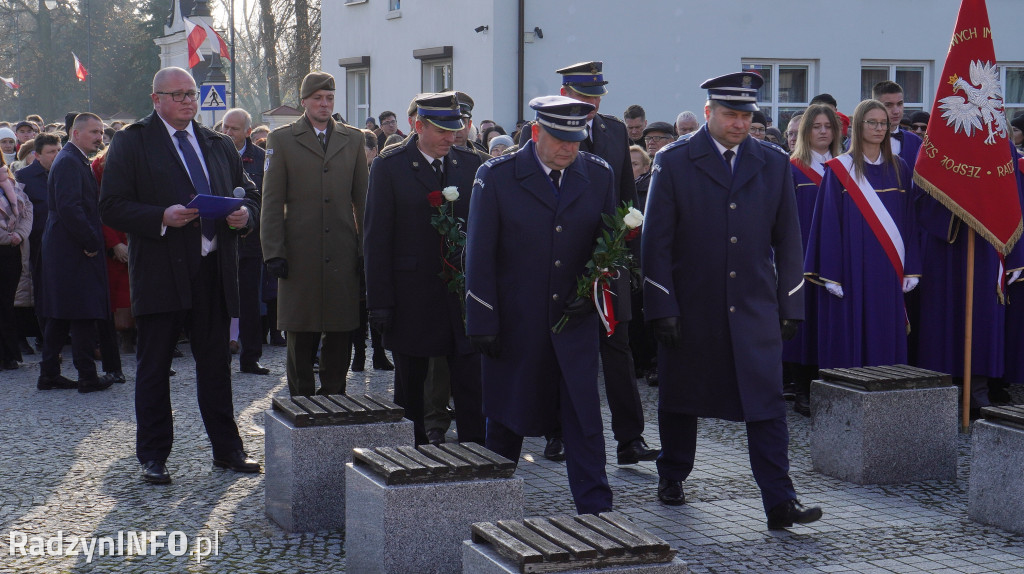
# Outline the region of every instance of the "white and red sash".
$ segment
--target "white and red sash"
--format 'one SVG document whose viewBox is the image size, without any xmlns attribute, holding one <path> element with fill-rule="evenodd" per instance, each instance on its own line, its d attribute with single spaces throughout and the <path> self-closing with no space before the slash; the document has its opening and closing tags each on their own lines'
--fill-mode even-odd
<svg viewBox="0 0 1024 574">
<path fill-rule="evenodd" d="M 816 186 L 820 187 L 823 181 L 824 167 L 823 165 L 815 162 L 813 166 L 806 166 L 796 158 L 792 158 L 790 163 L 794 166 L 812 181 Z"/>
<path fill-rule="evenodd" d="M 905 246 L 897 225 L 871 185 L 863 176 L 854 179 L 852 167 L 853 160 L 849 153 L 829 160 L 827 164 L 848 192 L 888 257 L 896 272 L 897 279 L 901 284 L 904 276 Z"/>
</svg>

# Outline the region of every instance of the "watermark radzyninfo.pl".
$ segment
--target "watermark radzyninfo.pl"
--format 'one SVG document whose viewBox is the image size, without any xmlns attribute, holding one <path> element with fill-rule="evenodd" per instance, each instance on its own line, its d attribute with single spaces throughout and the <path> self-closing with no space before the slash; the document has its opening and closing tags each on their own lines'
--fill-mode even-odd
<svg viewBox="0 0 1024 574">
<path fill-rule="evenodd" d="M 8 536 L 8 555 L 16 557 L 22 556 L 51 557 L 84 556 L 86 563 L 90 563 L 96 558 L 104 556 L 124 557 L 137 556 L 153 556 L 164 554 L 178 557 L 186 555 L 198 563 L 212 556 L 218 556 L 220 548 L 220 530 L 212 530 L 212 536 L 189 536 L 181 531 L 119 531 L 109 536 L 79 536 L 59 531 L 50 535 L 34 535 L 12 529 Z"/>
</svg>

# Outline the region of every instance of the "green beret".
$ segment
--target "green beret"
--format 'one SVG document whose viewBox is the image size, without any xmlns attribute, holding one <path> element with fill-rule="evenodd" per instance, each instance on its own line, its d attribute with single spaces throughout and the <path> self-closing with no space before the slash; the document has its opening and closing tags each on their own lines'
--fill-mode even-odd
<svg viewBox="0 0 1024 574">
<path fill-rule="evenodd" d="M 312 72 L 306 75 L 301 83 L 300 98 L 303 99 L 310 97 L 319 90 L 324 90 L 335 91 L 335 81 L 333 76 L 325 72 L 319 71 L 317 72 Z"/>
</svg>

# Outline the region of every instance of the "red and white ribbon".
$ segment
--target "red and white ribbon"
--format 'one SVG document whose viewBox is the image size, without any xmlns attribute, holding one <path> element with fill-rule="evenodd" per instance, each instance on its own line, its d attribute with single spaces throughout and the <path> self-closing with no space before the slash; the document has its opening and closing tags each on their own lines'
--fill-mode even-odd
<svg viewBox="0 0 1024 574">
<path fill-rule="evenodd" d="M 611 336 L 614 332 L 618 322 L 615 317 L 612 301 L 612 292 L 608 284 L 609 278 L 613 277 L 612 273 L 605 269 L 602 269 L 600 274 L 594 280 L 592 291 L 592 298 L 600 319 L 606 331 L 606 336 Z"/>
</svg>

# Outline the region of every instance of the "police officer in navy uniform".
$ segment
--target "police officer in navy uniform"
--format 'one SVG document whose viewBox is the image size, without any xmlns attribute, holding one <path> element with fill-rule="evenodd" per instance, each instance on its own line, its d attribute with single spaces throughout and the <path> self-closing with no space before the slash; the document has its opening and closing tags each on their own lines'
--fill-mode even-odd
<svg viewBox="0 0 1024 574">
<path fill-rule="evenodd" d="M 613 214 L 618 197 L 613 172 L 603 159 L 577 150 L 585 134 L 585 117 L 594 107 L 559 95 L 534 98 L 529 105 L 537 111 L 537 121 L 532 127 L 532 140 L 514 154 L 500 156 L 486 162 L 477 172 L 470 209 L 470 225 L 467 246 L 467 330 L 474 345 L 482 351 L 484 410 L 487 417 L 487 448 L 518 462 L 524 436 L 538 436 L 562 428 L 570 489 L 579 513 L 598 513 L 612 508 L 612 496 L 605 470 L 606 465 L 598 383 L 598 318 L 589 300 L 575 299 L 577 278 L 583 274 L 603 225 L 602 214 Z M 582 311 L 559 334 L 551 331 L 569 305 Z"/>
<path fill-rule="evenodd" d="M 427 94 L 417 99 L 416 132 L 401 144 L 384 150 L 371 166 L 364 223 L 364 256 L 368 307 L 371 324 L 382 333 L 385 346 L 392 351 L 395 364 L 395 400 L 414 424 L 416 445 L 428 443 L 424 422 L 424 388 L 430 357 L 447 357 L 459 440 L 484 443 L 485 429 L 480 400 L 480 357 L 466 338 L 460 299 L 439 276 L 445 247 L 437 230 L 431 224 L 431 217 L 439 211 L 428 202 L 428 194 L 454 185 L 460 196 L 453 204 L 455 217 L 467 219 L 474 176 L 481 163 L 476 153 L 453 145 L 456 131 L 464 127 L 454 91 L 441 94 Z"/>
<path fill-rule="evenodd" d="M 782 387 L 782 341 L 793 336 L 803 315 L 802 245 L 788 157 L 777 145 L 748 136 L 761 76 L 747 71 L 707 80 L 701 87 L 707 89 L 706 125 L 689 137 L 669 144 L 655 156 L 642 239 L 645 311 L 659 341 L 659 425 L 663 451 L 658 459 L 658 497 L 663 503 L 676 506 L 685 502 L 682 484 L 694 466 L 698 416 L 746 422 L 752 472 L 761 490 L 769 530 L 819 520 L 821 508 L 806 508 L 798 502 L 789 474 L 788 433 Z"/>
<path fill-rule="evenodd" d="M 629 343 L 629 330 L 628 323 L 631 319 L 631 284 L 628 272 L 622 272 L 612 287 L 618 295 L 614 300 L 614 313 L 621 326 L 610 338 L 599 327 L 600 351 L 613 434 L 617 444 L 617 464 L 635 464 L 640 461 L 653 461 L 658 455 L 658 450 L 649 448 L 642 436 L 644 425 L 643 411 L 635 376 L 635 368 Z M 616 183 L 617 203 L 630 202 L 637 204 L 636 189 L 632 174 L 628 134 L 624 123 L 617 117 L 598 113 L 601 99 L 607 92 L 601 61 L 579 63 L 557 70 L 562 77 L 561 95 L 593 105 L 594 109 L 587 116 L 587 137 L 581 141 L 580 149 L 603 158 L 612 168 Z M 550 438 L 546 456 L 556 448 Z"/>
</svg>

